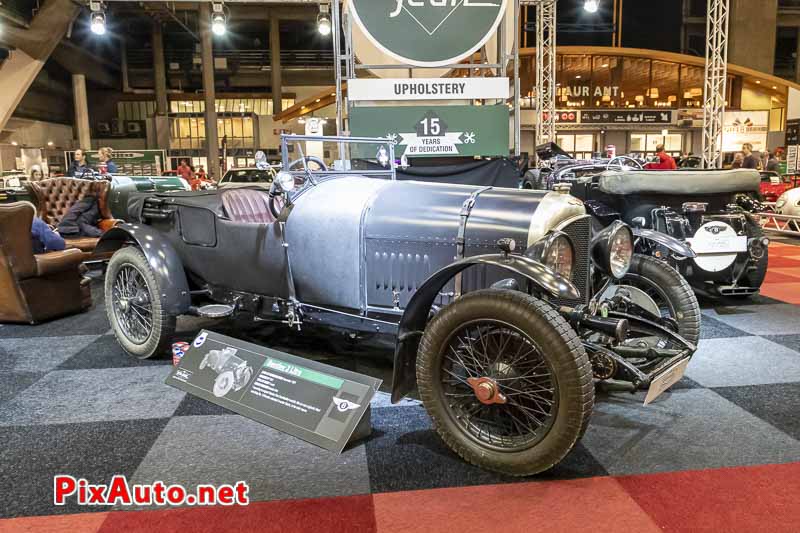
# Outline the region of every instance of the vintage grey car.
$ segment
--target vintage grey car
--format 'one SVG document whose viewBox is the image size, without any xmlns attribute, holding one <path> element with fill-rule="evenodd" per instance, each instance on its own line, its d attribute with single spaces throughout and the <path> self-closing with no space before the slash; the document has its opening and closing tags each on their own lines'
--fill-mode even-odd
<svg viewBox="0 0 800 533">
<path fill-rule="evenodd" d="M 302 143 L 321 138 L 283 137 L 284 169 L 294 169 L 313 159 L 321 170 L 280 171 L 269 192 L 244 188 L 216 191 L 139 195 L 130 203 L 129 223 L 105 233 L 97 251 L 114 252 L 104 281 L 108 318 L 118 341 L 133 357 L 148 358 L 168 349 L 178 316 L 189 314 L 220 318 L 246 312 L 259 321 L 282 322 L 301 333 L 316 325 L 348 332 L 353 336 L 386 334 L 395 340 L 392 398 L 396 402 L 416 388 L 440 436 L 456 452 L 475 465 L 512 475 L 531 475 L 551 468 L 565 457 L 585 432 L 594 405 L 595 379 L 631 392 L 643 388 L 653 397 L 679 379 L 697 345 L 700 313 L 690 286 L 668 265 L 647 257 L 634 257 L 632 231 L 620 221 L 594 235 L 583 203 L 569 194 L 394 180 L 393 146 L 384 139 L 327 138 L 340 152 L 356 145 L 359 157 L 344 155 L 329 169 L 319 159 L 303 156 Z M 354 170 L 371 143 L 384 170 Z M 300 158 L 289 162 L 289 143 Z"/>
</svg>

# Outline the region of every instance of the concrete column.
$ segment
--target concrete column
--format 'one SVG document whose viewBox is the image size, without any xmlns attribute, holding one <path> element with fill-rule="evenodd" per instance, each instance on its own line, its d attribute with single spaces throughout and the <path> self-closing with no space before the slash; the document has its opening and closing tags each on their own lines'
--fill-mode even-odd
<svg viewBox="0 0 800 533">
<path fill-rule="evenodd" d="M 152 42 L 154 85 L 156 100 L 156 115 L 166 115 L 168 112 L 168 106 L 166 73 L 164 51 L 163 29 L 160 21 L 154 20 L 152 27 Z"/>
<path fill-rule="evenodd" d="M 270 44 L 271 85 L 273 106 L 273 114 L 276 115 L 282 111 L 282 83 L 281 70 L 280 53 L 281 49 L 280 44 L 280 22 L 275 16 L 271 16 L 270 21 L 270 28 L 269 32 Z"/>
<path fill-rule="evenodd" d="M 81 74 L 72 74 L 72 81 L 73 94 L 75 117 L 75 124 L 77 132 L 77 138 L 79 147 L 83 149 L 91 149 L 91 133 L 89 121 L 88 106 L 85 75 Z"/>
<path fill-rule="evenodd" d="M 206 3 L 200 3 L 200 12 L 201 46 L 202 75 L 205 105 L 206 152 L 208 161 L 207 172 L 216 179 L 220 179 L 219 154 L 219 146 L 217 124 L 217 114 L 215 110 L 215 98 L 214 71 L 213 52 L 210 5 Z"/>
<path fill-rule="evenodd" d="M 750 0 L 730 0 L 729 52 L 728 63 L 755 69 L 763 73 L 773 74 L 774 70 L 777 29 L 777 0 L 761 0 L 757 3 Z"/>
</svg>

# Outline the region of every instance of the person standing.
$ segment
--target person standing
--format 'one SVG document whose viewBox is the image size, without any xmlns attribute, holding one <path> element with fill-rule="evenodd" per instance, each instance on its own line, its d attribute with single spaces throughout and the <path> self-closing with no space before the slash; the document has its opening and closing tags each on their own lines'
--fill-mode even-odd
<svg viewBox="0 0 800 533">
<path fill-rule="evenodd" d="M 670 155 L 665 152 L 665 148 L 663 144 L 659 144 L 656 148 L 656 155 L 658 158 L 658 162 L 648 163 L 644 168 L 651 170 L 677 170 L 677 165 L 674 159 Z"/>
<path fill-rule="evenodd" d="M 764 170 L 772 172 L 780 173 L 781 169 L 780 167 L 780 163 L 774 154 L 773 154 L 768 151 L 764 152 L 765 157 Z"/>
<path fill-rule="evenodd" d="M 79 148 L 74 151 L 73 160 L 68 171 L 68 176 L 76 178 L 83 178 L 85 174 L 91 174 L 92 170 L 87 163 L 85 152 L 83 149 Z"/>
<path fill-rule="evenodd" d="M 759 163 L 758 159 L 753 153 L 753 148 L 752 144 L 748 143 L 744 143 L 742 147 L 742 152 L 744 156 L 743 162 L 741 168 L 750 169 L 758 169 Z"/>
<path fill-rule="evenodd" d="M 100 167 L 101 173 L 108 174 L 116 174 L 118 171 L 118 167 L 112 159 L 113 155 L 113 150 L 109 147 L 104 147 L 99 149 L 98 155 L 100 162 Z"/>
<path fill-rule="evenodd" d="M 188 165 L 187 160 L 183 159 L 180 163 L 176 170 L 177 174 L 182 178 L 188 183 L 191 184 L 194 179 L 194 173 L 190 166 Z"/>
</svg>

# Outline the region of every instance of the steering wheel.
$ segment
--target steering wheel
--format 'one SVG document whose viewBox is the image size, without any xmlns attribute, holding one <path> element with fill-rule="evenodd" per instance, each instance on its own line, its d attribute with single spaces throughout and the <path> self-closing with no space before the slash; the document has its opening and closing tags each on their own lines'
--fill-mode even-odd
<svg viewBox="0 0 800 533">
<path fill-rule="evenodd" d="M 324 161 L 318 157 L 309 155 L 291 162 L 288 166 L 288 170 L 295 170 L 302 162 L 303 168 L 308 170 L 308 163 L 315 163 L 319 168 L 316 170 L 321 171 L 328 171 L 328 168 Z"/>
<path fill-rule="evenodd" d="M 269 191 L 269 197 L 268 206 L 272 215 L 277 219 L 282 211 L 286 204 L 283 191 L 279 191 L 274 182 Z M 309 155 L 291 162 L 288 166 L 289 171 L 295 170 L 301 165 L 309 176 L 311 172 L 308 164 L 313 163 L 318 167 L 317 171 L 328 172 L 328 168 L 324 161 L 318 157 Z"/>
<path fill-rule="evenodd" d="M 610 170 L 611 166 L 613 165 L 615 161 L 619 160 L 620 162 L 627 161 L 632 162 L 634 165 L 626 165 L 622 163 L 619 164 L 620 167 L 628 166 L 632 166 L 639 170 L 643 170 L 644 168 L 640 162 L 633 158 L 629 156 L 623 155 L 613 157 L 608 163 L 606 170 Z"/>
</svg>

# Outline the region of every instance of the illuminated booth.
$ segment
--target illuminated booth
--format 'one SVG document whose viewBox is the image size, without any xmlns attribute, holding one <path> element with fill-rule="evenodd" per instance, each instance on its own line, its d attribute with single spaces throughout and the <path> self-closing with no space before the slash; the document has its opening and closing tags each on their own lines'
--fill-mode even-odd
<svg viewBox="0 0 800 533">
<path fill-rule="evenodd" d="M 656 145 L 663 144 L 672 155 L 700 154 L 702 141 L 704 58 L 652 50 L 604 47 L 563 46 L 558 49 L 557 62 L 558 142 L 566 151 L 579 158 L 586 158 L 613 145 L 617 153 L 654 154 Z M 800 86 L 777 77 L 730 64 L 723 146 L 728 159 L 745 142 L 752 143 L 756 151 L 784 146 L 788 90 Z M 526 151 L 534 145 L 533 133 L 536 119 L 534 111 L 535 49 L 521 49 L 522 107 L 522 145 Z"/>
</svg>

